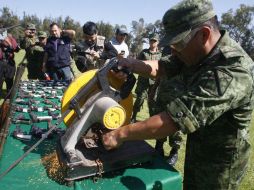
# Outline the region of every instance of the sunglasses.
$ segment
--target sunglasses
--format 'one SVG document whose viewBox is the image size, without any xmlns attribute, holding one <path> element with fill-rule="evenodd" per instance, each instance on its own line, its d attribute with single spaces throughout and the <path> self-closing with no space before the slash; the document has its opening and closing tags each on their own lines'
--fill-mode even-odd
<svg viewBox="0 0 254 190">
<path fill-rule="evenodd" d="M 174 44 L 171 44 L 170 47 L 178 52 L 181 52 L 188 44 L 196 35 L 201 29 L 199 26 L 198 28 L 196 28 L 192 30 L 191 31 L 189 34 L 178 42 Z"/>
</svg>

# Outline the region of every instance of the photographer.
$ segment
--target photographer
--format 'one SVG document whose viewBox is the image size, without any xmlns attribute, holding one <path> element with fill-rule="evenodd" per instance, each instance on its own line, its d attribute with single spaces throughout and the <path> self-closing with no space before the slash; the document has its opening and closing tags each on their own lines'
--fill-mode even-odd
<svg viewBox="0 0 254 190">
<path fill-rule="evenodd" d="M 129 54 L 129 50 L 128 46 L 125 41 L 128 35 L 128 33 L 126 29 L 127 28 L 117 28 L 116 31 L 115 35 L 110 41 L 110 42 L 114 47 L 117 51 L 118 53 L 118 57 L 121 58 L 127 58 Z"/>
<path fill-rule="evenodd" d="M 2 86 L 4 81 L 6 82 L 7 92 L 8 93 L 12 87 L 13 83 L 13 80 L 15 75 L 16 69 L 14 57 L 14 52 L 18 52 L 19 51 L 19 47 L 17 43 L 15 38 L 11 37 L 13 36 L 9 34 L 6 36 L 2 36 L 2 38 L 0 41 L 0 93 L 2 96 Z"/>
</svg>

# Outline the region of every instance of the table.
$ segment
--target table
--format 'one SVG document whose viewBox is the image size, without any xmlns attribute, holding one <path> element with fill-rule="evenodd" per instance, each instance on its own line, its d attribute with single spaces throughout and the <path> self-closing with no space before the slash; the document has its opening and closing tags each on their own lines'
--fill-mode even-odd
<svg viewBox="0 0 254 190">
<path fill-rule="evenodd" d="M 129 189 L 142 190 L 146 189 L 159 190 L 163 189 L 178 190 L 182 189 L 182 177 L 177 171 L 166 163 L 162 157 L 158 156 L 151 162 L 137 165 L 104 174 L 96 182 L 91 178 L 75 181 L 72 186 L 67 186 L 63 178 L 63 168 L 59 165 L 56 152 L 56 144 L 59 133 L 54 133 L 51 138 L 45 140 L 21 162 L 5 176 L 0 181 L 0 189 L 20 190 L 27 189 L 39 190 L 52 189 L 56 190 L 73 189 L 77 190 L 104 189 L 110 189 L 125 190 Z M 17 93 L 17 95 L 12 105 L 12 118 L 20 117 L 20 113 L 22 113 L 22 117 L 29 118 L 29 113 L 25 113 L 15 110 L 16 106 L 27 108 L 33 106 L 45 109 L 43 110 L 31 111 L 37 115 L 48 115 L 47 107 L 54 107 L 53 105 L 60 105 L 62 95 L 66 85 L 62 83 L 54 86 L 51 83 L 47 86 L 38 81 L 22 81 Z M 9 127 L 9 132 L 4 147 L 3 153 L 0 162 L 0 173 L 4 171 L 15 161 L 29 148 L 40 139 L 32 135 L 32 139 L 27 141 L 18 139 L 12 136 L 14 130 L 19 126 L 22 131 L 30 135 L 32 125 L 38 128 L 47 130 L 48 125 L 47 121 L 28 124 L 16 124 L 12 122 Z M 26 92 L 31 94 L 30 90 L 34 94 L 34 98 L 26 98 Z M 46 104 L 44 100 L 45 98 L 54 103 L 51 105 Z M 43 96 L 45 89 L 51 96 Z M 64 129 L 65 127 L 64 122 L 58 127 Z M 22 101 L 17 98 L 21 95 L 23 95 Z M 30 105 L 25 105 L 25 102 L 30 102 Z M 60 112 L 56 110 L 54 113 Z"/>
</svg>

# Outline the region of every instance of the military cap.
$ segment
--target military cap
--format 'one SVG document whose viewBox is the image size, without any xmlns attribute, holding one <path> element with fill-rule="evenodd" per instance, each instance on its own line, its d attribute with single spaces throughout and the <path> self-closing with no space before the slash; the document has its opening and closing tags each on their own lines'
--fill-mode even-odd
<svg viewBox="0 0 254 190">
<path fill-rule="evenodd" d="M 47 38 L 47 33 L 43 31 L 40 31 L 37 33 L 39 38 Z"/>
<path fill-rule="evenodd" d="M 36 30 L 36 28 L 34 24 L 30 23 L 26 25 L 26 29 L 31 30 Z"/>
<path fill-rule="evenodd" d="M 152 40 L 159 41 L 159 35 L 156 33 L 154 33 L 150 35 L 149 40 Z"/>
<path fill-rule="evenodd" d="M 165 45 L 174 44 L 185 38 L 191 31 L 192 29 L 208 20 L 216 15 L 213 9 L 212 1 L 208 0 L 184 0 L 174 6 L 165 13 L 162 20 L 166 34 L 165 35 L 161 42 L 162 45 Z"/>
<path fill-rule="evenodd" d="M 116 34 L 122 35 L 123 34 L 128 35 L 128 32 L 126 28 L 122 27 L 116 29 Z"/>
</svg>

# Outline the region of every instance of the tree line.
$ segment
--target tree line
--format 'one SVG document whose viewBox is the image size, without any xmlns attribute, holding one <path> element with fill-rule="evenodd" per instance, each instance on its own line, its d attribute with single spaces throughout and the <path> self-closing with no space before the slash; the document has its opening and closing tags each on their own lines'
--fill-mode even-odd
<svg viewBox="0 0 254 190">
<path fill-rule="evenodd" d="M 24 12 L 22 18 L 19 17 L 12 11 L 7 7 L 3 7 L 0 11 L 1 12 L 0 21 L 0 33 L 2 28 L 8 27 L 19 24 L 21 26 L 10 29 L 8 32 L 12 34 L 18 41 L 22 38 L 24 34 L 24 30 L 27 23 L 32 23 L 36 25 L 37 31 L 41 30 L 49 32 L 49 25 L 53 22 L 55 22 L 64 29 L 72 29 L 76 31 L 76 36 L 75 41 L 79 41 L 82 40 L 82 25 L 77 21 L 68 16 L 64 18 L 60 16 L 56 18 L 48 17 L 41 19 L 36 15 L 29 15 Z M 254 6 L 249 6 L 241 4 L 239 8 L 234 11 L 231 9 L 227 12 L 222 14 L 220 22 L 222 29 L 226 29 L 231 37 L 241 44 L 241 45 L 250 56 L 254 59 L 254 24 L 253 20 L 254 14 Z M 144 43 L 148 43 L 148 38 L 151 33 L 157 33 L 161 36 L 165 35 L 163 27 L 161 20 L 158 20 L 153 23 L 145 23 L 144 18 L 141 18 L 137 21 L 131 21 L 131 27 L 127 41 L 128 46 L 129 45 L 131 54 L 136 55 L 142 50 Z M 121 27 L 127 28 L 125 25 L 119 24 L 113 26 L 112 24 L 103 22 L 103 21 L 96 22 L 99 30 L 99 35 L 102 35 L 109 39 L 114 35 L 116 28 Z"/>
</svg>

